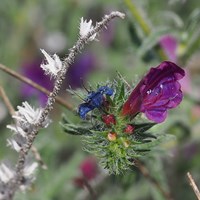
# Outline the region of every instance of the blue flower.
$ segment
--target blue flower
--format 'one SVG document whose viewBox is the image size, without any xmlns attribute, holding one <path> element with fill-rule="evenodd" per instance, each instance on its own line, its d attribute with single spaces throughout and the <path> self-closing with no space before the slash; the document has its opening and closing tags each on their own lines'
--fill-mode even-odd
<svg viewBox="0 0 200 200">
<path fill-rule="evenodd" d="M 78 107 L 78 112 L 81 118 L 84 119 L 85 119 L 87 113 L 96 108 L 99 108 L 102 104 L 104 100 L 104 95 L 106 95 L 111 96 L 113 93 L 113 89 L 108 87 L 109 86 L 102 86 L 98 88 L 96 92 L 93 91 L 89 92 L 87 98 L 85 99 L 85 103 L 80 104 L 79 109 Z"/>
</svg>

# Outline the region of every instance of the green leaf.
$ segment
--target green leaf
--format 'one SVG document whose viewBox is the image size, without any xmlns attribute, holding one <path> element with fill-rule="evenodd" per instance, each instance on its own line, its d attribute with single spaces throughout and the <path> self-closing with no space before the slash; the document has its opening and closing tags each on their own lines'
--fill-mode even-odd
<svg viewBox="0 0 200 200">
<path fill-rule="evenodd" d="M 158 136 L 158 138 L 157 139 L 152 141 L 152 142 L 145 143 L 137 145 L 132 145 L 132 148 L 137 151 L 138 150 L 144 150 L 151 149 L 156 146 L 157 146 L 162 143 L 165 142 L 169 141 L 170 140 L 174 139 L 174 136 L 173 135 L 165 134 L 167 135 L 162 135 Z"/>
<path fill-rule="evenodd" d="M 114 100 L 115 104 L 116 102 L 120 102 L 124 100 L 125 93 L 125 89 L 124 82 L 121 80 L 117 80 L 116 87 L 116 92 L 114 98 Z"/>
</svg>

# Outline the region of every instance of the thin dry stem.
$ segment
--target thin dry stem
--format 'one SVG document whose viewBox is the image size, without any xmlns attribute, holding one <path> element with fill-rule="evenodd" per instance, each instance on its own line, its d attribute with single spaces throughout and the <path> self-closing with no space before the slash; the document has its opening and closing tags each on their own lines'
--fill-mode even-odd
<svg viewBox="0 0 200 200">
<path fill-rule="evenodd" d="M 95 34 L 99 33 L 108 23 L 110 20 L 116 17 L 124 18 L 125 14 L 118 12 L 113 12 L 110 14 L 105 16 L 101 22 L 97 23 L 94 29 L 92 30 L 83 38 L 80 37 L 76 44 L 70 50 L 68 57 L 64 60 L 63 64 L 63 68 L 59 73 L 55 81 L 55 84 L 53 90 L 49 95 L 48 99 L 47 104 L 42 113 L 38 123 L 35 125 L 35 129 L 29 134 L 28 135 L 27 143 L 22 147 L 19 153 L 18 161 L 16 167 L 16 176 L 14 180 L 10 191 L 9 200 L 12 200 L 16 191 L 21 184 L 23 180 L 23 171 L 26 158 L 26 156 L 28 153 L 37 135 L 40 128 L 42 128 L 42 125 L 48 116 L 50 112 L 53 108 L 56 97 L 58 94 L 61 88 L 62 83 L 65 78 L 65 75 L 69 67 L 69 65 L 73 63 L 76 55 L 83 49 L 84 45 L 88 43 L 90 41 L 90 37 Z"/>
<path fill-rule="evenodd" d="M 11 116 L 14 115 L 15 111 L 10 101 L 5 92 L 4 88 L 0 85 L 0 95 L 2 98 Z"/>
<path fill-rule="evenodd" d="M 50 95 L 51 92 L 45 88 L 36 83 L 30 79 L 18 73 L 13 70 L 12 70 L 6 66 L 2 64 L 0 64 L 0 69 L 7 73 L 8 74 L 21 81 L 33 87 L 38 90 L 47 95 Z M 63 106 L 69 110 L 73 110 L 73 106 L 60 97 L 56 96 L 58 97 L 55 97 L 55 101 L 59 104 Z"/>
<path fill-rule="evenodd" d="M 90 184 L 86 178 L 84 178 L 84 185 L 85 187 L 88 191 L 90 195 L 91 200 L 97 200 L 97 195 L 93 188 Z"/>
<path fill-rule="evenodd" d="M 47 166 L 42 159 L 40 154 L 35 146 L 33 146 L 32 145 L 31 150 L 36 160 L 40 165 L 42 168 L 42 169 L 46 170 L 49 168 Z"/>
<path fill-rule="evenodd" d="M 188 182 L 189 180 L 190 185 L 192 188 L 198 200 L 200 200 L 200 193 L 198 188 L 191 174 L 189 173 L 191 172 L 187 172 Z"/>
<path fill-rule="evenodd" d="M 165 198 L 167 200 L 173 200 L 173 198 L 172 198 L 170 193 L 165 191 L 157 181 L 156 179 L 151 176 L 148 170 L 142 162 L 138 160 L 134 160 L 134 163 L 135 165 L 147 180 L 149 180 L 160 192 Z"/>
</svg>

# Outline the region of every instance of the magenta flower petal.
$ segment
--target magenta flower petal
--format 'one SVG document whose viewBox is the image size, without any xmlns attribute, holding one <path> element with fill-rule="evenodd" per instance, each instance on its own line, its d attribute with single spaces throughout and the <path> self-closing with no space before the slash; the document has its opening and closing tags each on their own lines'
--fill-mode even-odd
<svg viewBox="0 0 200 200">
<path fill-rule="evenodd" d="M 160 45 L 163 49 L 169 60 L 175 62 L 177 61 L 177 54 L 176 52 L 178 44 L 177 40 L 174 36 L 170 35 L 165 35 L 162 37 L 161 38 L 159 42 Z"/>
<path fill-rule="evenodd" d="M 146 109 L 145 114 L 148 119 L 156 122 L 159 123 L 163 122 L 166 118 L 167 116 L 167 111 L 164 109 L 155 108 L 151 110 L 147 110 Z"/>
<path fill-rule="evenodd" d="M 132 117 L 139 112 L 145 113 L 146 117 L 151 120 L 158 123 L 163 122 L 167 116 L 167 110 L 174 108 L 179 105 L 183 97 L 180 84 L 178 81 L 183 78 L 185 74 L 184 70 L 179 67 L 174 63 L 167 61 L 163 61 L 159 66 L 155 68 L 151 68 L 147 75 L 143 78 L 132 92 L 127 100 L 123 106 L 122 111 L 122 115 L 128 115 Z"/>
<path fill-rule="evenodd" d="M 96 159 L 93 157 L 89 157 L 87 158 L 81 163 L 80 168 L 81 171 L 84 177 L 88 180 L 94 179 L 96 177 L 98 169 L 98 167 Z"/>
</svg>

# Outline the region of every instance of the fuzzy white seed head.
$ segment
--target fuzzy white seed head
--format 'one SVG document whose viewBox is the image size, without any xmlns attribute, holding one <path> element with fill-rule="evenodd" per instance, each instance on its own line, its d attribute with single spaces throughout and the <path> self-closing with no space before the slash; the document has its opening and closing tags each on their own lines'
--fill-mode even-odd
<svg viewBox="0 0 200 200">
<path fill-rule="evenodd" d="M 40 67 L 45 71 L 45 74 L 50 75 L 51 79 L 52 77 L 56 78 L 58 74 L 58 73 L 62 68 L 62 62 L 59 57 L 55 54 L 51 57 L 45 50 L 41 49 L 41 51 L 43 54 L 46 60 L 46 63 L 42 63 Z"/>
<path fill-rule="evenodd" d="M 21 144 L 19 143 L 14 139 L 7 139 L 7 146 L 9 146 L 14 150 L 18 152 L 21 150 Z"/>
<path fill-rule="evenodd" d="M 14 177 L 14 171 L 12 170 L 7 166 L 3 163 L 0 165 L 0 182 L 7 183 Z"/>
<path fill-rule="evenodd" d="M 20 185 L 20 189 L 23 191 L 24 191 L 31 186 L 33 182 L 35 179 L 35 173 L 37 166 L 38 168 L 38 163 L 35 162 L 31 164 L 25 164 L 25 169 L 24 167 L 23 174 L 24 180 L 22 185 Z"/>
<path fill-rule="evenodd" d="M 28 177 L 26 178 L 31 177 L 34 175 L 36 168 L 37 170 L 38 164 L 37 162 L 32 162 L 34 163 L 25 166 L 24 171 L 24 177 Z"/>
<path fill-rule="evenodd" d="M 27 132 L 24 131 L 20 126 L 14 125 L 7 125 L 6 127 L 12 131 L 15 135 L 18 134 L 22 136 L 23 137 L 27 138 Z"/>
<path fill-rule="evenodd" d="M 26 123 L 31 124 L 33 125 L 38 123 L 41 116 L 42 110 L 41 108 L 34 109 L 27 103 L 29 102 L 24 102 L 23 101 L 22 106 L 17 106 L 18 110 L 13 117 L 15 119 L 22 123 Z"/>
<path fill-rule="evenodd" d="M 92 20 L 89 20 L 88 23 L 86 19 L 85 22 L 82 16 L 80 26 L 80 37 L 85 38 L 83 37 L 87 36 L 88 33 L 94 29 L 94 27 L 92 25 Z M 94 35 L 93 35 L 88 39 L 91 41 L 95 39 L 96 35 L 95 33 Z"/>
</svg>

